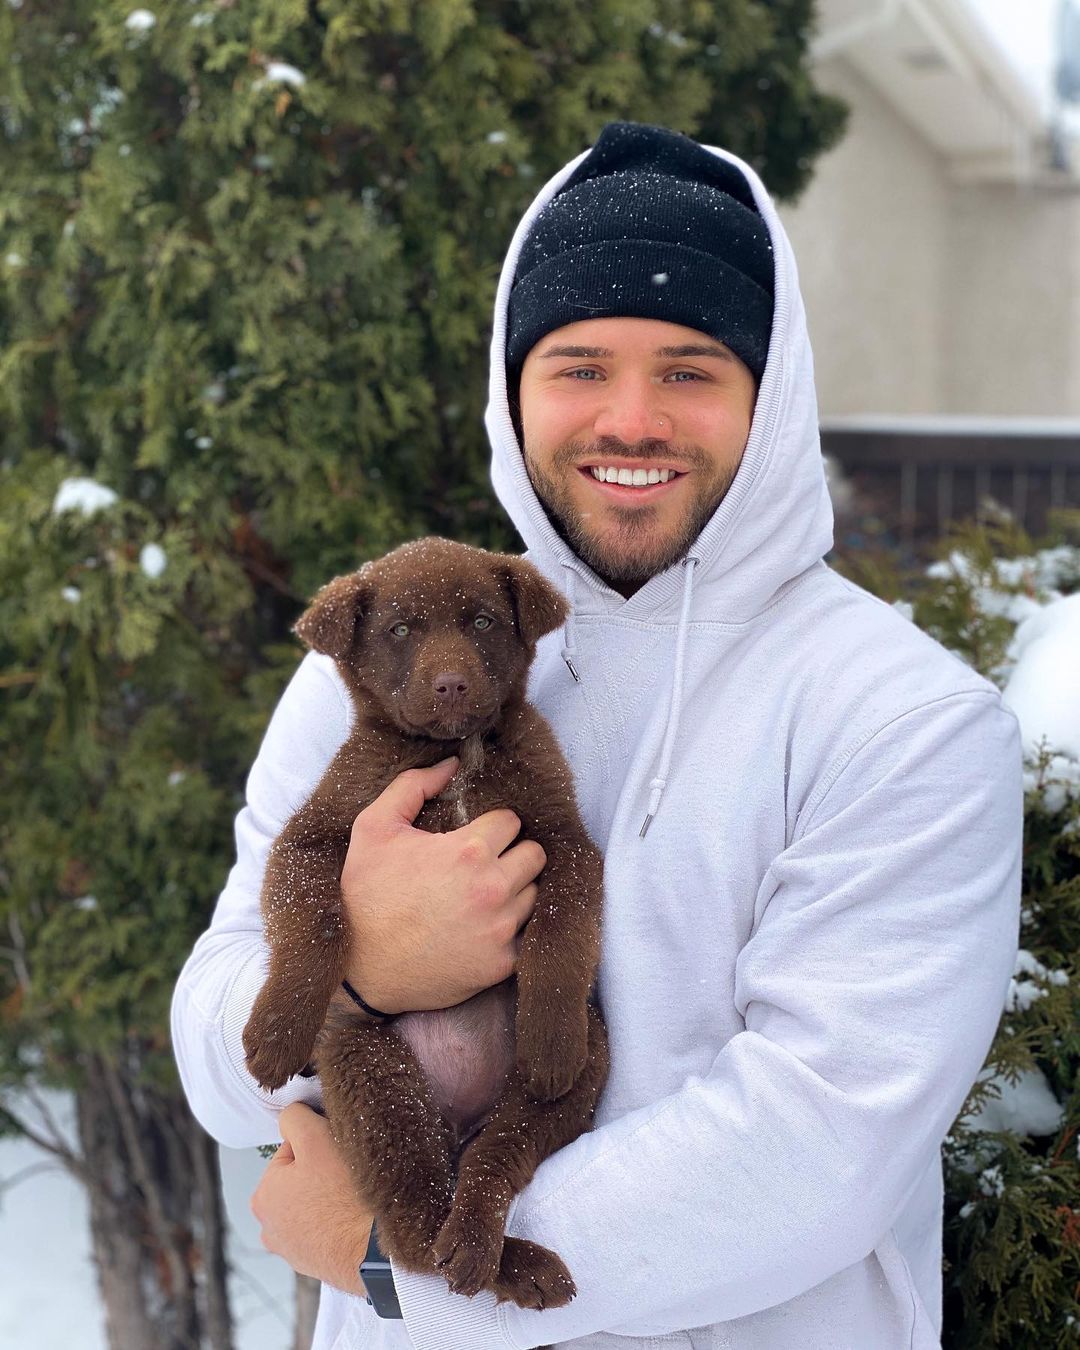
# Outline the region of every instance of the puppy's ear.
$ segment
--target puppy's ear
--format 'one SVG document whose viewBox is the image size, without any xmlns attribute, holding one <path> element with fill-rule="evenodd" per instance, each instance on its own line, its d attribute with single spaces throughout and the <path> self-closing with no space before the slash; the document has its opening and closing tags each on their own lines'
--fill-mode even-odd
<svg viewBox="0 0 1080 1350">
<path fill-rule="evenodd" d="M 531 646 L 541 637 L 562 625 L 568 616 L 569 607 L 564 597 L 540 572 L 536 567 L 524 559 L 511 555 L 503 555 L 504 575 L 514 604 L 519 630 L 524 640 Z"/>
<path fill-rule="evenodd" d="M 355 638 L 357 625 L 365 606 L 370 600 L 370 589 L 362 571 L 335 578 L 321 588 L 308 608 L 292 629 L 309 648 L 338 660 L 349 656 Z"/>
</svg>

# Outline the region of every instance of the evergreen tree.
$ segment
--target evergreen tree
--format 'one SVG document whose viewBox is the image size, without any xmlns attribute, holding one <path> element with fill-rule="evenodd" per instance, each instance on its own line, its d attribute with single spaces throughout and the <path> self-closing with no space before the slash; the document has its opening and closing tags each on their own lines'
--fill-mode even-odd
<svg viewBox="0 0 1080 1350">
<path fill-rule="evenodd" d="M 805 66 L 810 0 L 159 0 L 148 10 L 114 0 L 9 0 L 0 12 L 0 686 L 0 1125 L 33 1136 L 87 1184 L 111 1344 L 170 1347 L 231 1344 L 216 1153 L 191 1119 L 175 1083 L 165 1017 L 175 974 L 208 917 L 232 857 L 231 823 L 263 726 L 301 652 L 287 630 L 319 583 L 411 535 L 431 531 L 503 546 L 510 538 L 488 492 L 482 427 L 488 323 L 498 265 L 515 221 L 540 182 L 615 117 L 661 122 L 742 152 L 781 194 L 794 194 L 843 125 L 842 108 L 813 89 Z M 80 1137 L 65 1141 L 39 1093 L 46 1086 L 75 1092 Z"/>
</svg>

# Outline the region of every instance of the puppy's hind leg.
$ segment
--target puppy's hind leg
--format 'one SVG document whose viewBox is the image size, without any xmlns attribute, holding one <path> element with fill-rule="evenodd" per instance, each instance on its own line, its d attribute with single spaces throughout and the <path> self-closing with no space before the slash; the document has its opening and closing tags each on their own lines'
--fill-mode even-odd
<svg viewBox="0 0 1080 1350">
<path fill-rule="evenodd" d="M 448 1214 L 453 1191 L 450 1131 L 434 1103 L 430 1089 L 412 1049 L 390 1027 L 364 1023 L 333 1006 L 316 1048 L 316 1063 L 322 1083 L 324 1104 L 334 1138 L 353 1175 L 358 1195 L 375 1212 L 381 1249 L 405 1268 L 424 1274 L 434 1271 L 433 1242 Z"/>
<path fill-rule="evenodd" d="M 566 1304 L 576 1292 L 570 1273 L 557 1255 L 534 1243 L 505 1236 L 505 1220 L 512 1198 L 527 1184 L 542 1161 L 589 1129 L 608 1070 L 607 1034 L 600 1016 L 590 1007 L 587 1066 L 567 1094 L 554 1102 L 536 1101 L 515 1071 L 489 1122 L 464 1151 L 459 1165 L 457 1186 L 450 1214 L 435 1243 L 434 1253 L 439 1266 L 455 1291 L 470 1295 L 485 1287 L 493 1290 L 501 1300 L 536 1309 Z"/>
</svg>

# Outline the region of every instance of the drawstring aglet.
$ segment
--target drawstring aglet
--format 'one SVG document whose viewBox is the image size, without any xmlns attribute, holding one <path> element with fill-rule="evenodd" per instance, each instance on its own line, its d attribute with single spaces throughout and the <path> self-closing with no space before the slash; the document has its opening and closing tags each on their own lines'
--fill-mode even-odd
<svg viewBox="0 0 1080 1350">
<path fill-rule="evenodd" d="M 647 813 L 639 834 L 639 839 L 644 837 L 652 821 L 658 812 L 662 796 L 666 787 L 666 778 L 658 777 L 651 781 L 650 786 L 651 790 Z"/>
<path fill-rule="evenodd" d="M 563 656 L 564 661 L 577 684 L 581 682 L 578 672 L 569 656 L 564 653 Z"/>
</svg>

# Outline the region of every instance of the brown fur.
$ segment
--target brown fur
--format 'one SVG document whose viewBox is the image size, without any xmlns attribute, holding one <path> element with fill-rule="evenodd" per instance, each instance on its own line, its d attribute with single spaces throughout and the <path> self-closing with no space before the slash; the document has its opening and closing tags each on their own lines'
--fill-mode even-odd
<svg viewBox="0 0 1080 1350">
<path fill-rule="evenodd" d="M 443 1272 L 454 1290 L 470 1295 L 484 1288 L 526 1307 L 560 1306 L 575 1294 L 571 1276 L 557 1254 L 505 1234 L 506 1211 L 542 1161 L 589 1128 L 608 1070 L 607 1037 L 592 994 L 598 958 L 603 864 L 578 815 L 570 771 L 547 724 L 525 700 L 525 681 L 537 640 L 566 617 L 563 598 L 523 559 L 426 538 L 324 586 L 295 628 L 307 645 L 334 658 L 356 706 L 355 726 L 308 801 L 290 818 L 271 850 L 261 899 L 271 953 L 269 975 L 243 1034 L 248 1066 L 263 1087 L 276 1089 L 314 1057 L 334 1138 L 357 1178 L 359 1192 L 376 1216 L 382 1247 L 406 1269 Z M 342 992 L 346 934 L 339 881 L 354 819 L 402 770 L 436 763 L 450 753 L 461 754 L 461 766 L 445 793 L 424 805 L 416 824 L 431 831 L 449 831 L 491 809 L 509 806 L 522 820 L 521 836 L 541 843 L 548 860 L 538 879 L 538 900 L 523 935 L 515 977 L 447 1011 L 406 1014 L 385 1025 L 368 1021 Z M 473 622 L 481 612 L 494 622 L 481 632 Z"/>
</svg>

